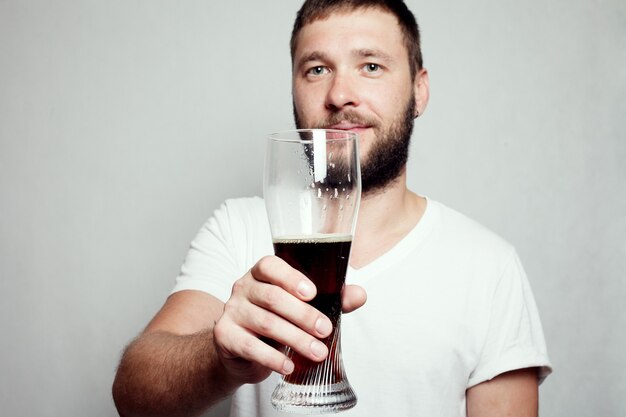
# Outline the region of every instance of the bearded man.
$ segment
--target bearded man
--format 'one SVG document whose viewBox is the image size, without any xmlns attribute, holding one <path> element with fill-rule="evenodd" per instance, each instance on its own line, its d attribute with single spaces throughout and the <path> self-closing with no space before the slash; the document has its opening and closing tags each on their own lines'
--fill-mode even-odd
<svg viewBox="0 0 626 417">
<path fill-rule="evenodd" d="M 330 128 L 358 132 L 360 139 L 363 193 L 343 298 L 344 315 L 342 329 L 343 358 L 351 382 L 360 400 L 345 416 L 537 416 L 538 384 L 550 371 L 542 330 L 531 291 L 515 250 L 495 234 L 442 204 L 410 191 L 406 184 L 406 161 L 414 120 L 425 112 L 429 96 L 428 74 L 422 63 L 417 22 L 402 0 L 307 0 L 298 13 L 291 39 L 294 114 L 298 128 Z M 323 361 L 329 351 L 321 341 L 331 333 L 331 321 L 308 303 L 317 291 L 311 280 L 272 254 L 271 238 L 262 199 L 229 199 L 202 228 L 192 245 L 172 294 L 141 335 L 125 350 L 114 385 L 114 397 L 121 416 L 196 416 L 225 396 L 233 394 L 231 416 L 282 416 L 270 406 L 270 396 L 280 374 L 291 374 L 295 364 L 268 340 L 280 342 L 313 361 Z"/>
</svg>

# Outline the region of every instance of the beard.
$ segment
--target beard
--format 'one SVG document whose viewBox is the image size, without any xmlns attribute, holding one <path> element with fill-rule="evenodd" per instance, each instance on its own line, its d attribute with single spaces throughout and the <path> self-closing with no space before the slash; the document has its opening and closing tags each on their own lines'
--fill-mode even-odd
<svg viewBox="0 0 626 417">
<path fill-rule="evenodd" d="M 367 154 L 361 158 L 361 181 L 363 194 L 371 195 L 383 192 L 387 186 L 399 177 L 406 165 L 408 159 L 409 147 L 414 124 L 415 99 L 412 95 L 404 107 L 404 111 L 385 128 L 375 121 L 360 115 L 352 110 L 336 111 L 320 122 L 309 125 L 304 123 L 299 116 L 294 102 L 293 111 L 297 129 L 316 128 L 327 128 L 343 121 L 370 126 L 374 129 L 375 137 Z"/>
</svg>

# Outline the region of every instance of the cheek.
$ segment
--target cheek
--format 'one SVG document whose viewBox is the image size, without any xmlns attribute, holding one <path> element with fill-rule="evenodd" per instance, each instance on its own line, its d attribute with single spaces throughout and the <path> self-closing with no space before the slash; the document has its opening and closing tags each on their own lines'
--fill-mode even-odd
<svg viewBox="0 0 626 417">
<path fill-rule="evenodd" d="M 388 85 L 377 85 L 373 86 L 369 85 L 360 89 L 360 97 L 362 105 L 377 115 L 383 120 L 388 120 L 394 117 L 397 109 L 401 103 L 404 103 L 406 93 L 390 89 Z"/>
<path fill-rule="evenodd" d="M 411 95 L 404 92 L 394 94 L 390 94 L 382 97 L 377 103 L 377 108 L 385 114 L 384 116 L 388 125 L 404 118 L 407 104 L 411 98 Z"/>
<path fill-rule="evenodd" d="M 385 98 L 386 99 L 378 99 L 372 102 L 370 107 L 372 112 L 376 114 L 380 121 L 381 125 L 385 125 L 390 119 L 390 117 L 393 117 L 393 102 L 389 101 Z"/>
<path fill-rule="evenodd" d="M 313 96 L 300 91 L 296 88 L 294 88 L 293 93 L 293 102 L 296 110 L 300 118 L 304 120 L 307 120 L 315 116 L 316 108 L 320 106 L 315 101 Z"/>
</svg>

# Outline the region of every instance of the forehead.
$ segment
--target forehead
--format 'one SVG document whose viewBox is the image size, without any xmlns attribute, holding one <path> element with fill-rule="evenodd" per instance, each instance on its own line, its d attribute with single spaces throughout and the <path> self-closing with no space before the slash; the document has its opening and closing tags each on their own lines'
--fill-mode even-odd
<svg viewBox="0 0 626 417">
<path fill-rule="evenodd" d="M 329 17 L 316 20 L 304 26 L 297 37 L 294 53 L 294 63 L 298 61 L 301 57 L 309 55 L 315 52 L 338 53 L 345 52 L 356 49 L 368 49 L 385 51 L 388 55 L 396 55 L 398 59 L 403 57 L 408 60 L 407 53 L 402 34 L 397 18 L 393 14 L 377 8 L 351 10 L 333 13 Z"/>
</svg>

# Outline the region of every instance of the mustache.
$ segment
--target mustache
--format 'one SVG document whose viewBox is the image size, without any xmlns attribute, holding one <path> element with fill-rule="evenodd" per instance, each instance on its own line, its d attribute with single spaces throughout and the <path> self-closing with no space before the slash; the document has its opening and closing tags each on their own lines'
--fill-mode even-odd
<svg viewBox="0 0 626 417">
<path fill-rule="evenodd" d="M 318 128 L 327 128 L 334 125 L 338 124 L 342 122 L 346 122 L 376 128 L 379 126 L 376 120 L 361 115 L 355 111 L 351 110 L 344 110 L 342 111 L 333 113 L 316 124 Z"/>
</svg>

